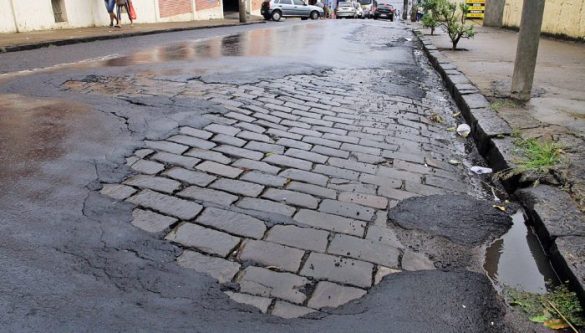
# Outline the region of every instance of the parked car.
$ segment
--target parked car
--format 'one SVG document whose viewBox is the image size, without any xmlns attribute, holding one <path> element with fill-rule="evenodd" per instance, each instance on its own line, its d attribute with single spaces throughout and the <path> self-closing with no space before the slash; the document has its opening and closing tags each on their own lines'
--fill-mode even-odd
<svg viewBox="0 0 585 333">
<path fill-rule="evenodd" d="M 283 17 L 293 17 L 310 18 L 314 20 L 324 16 L 324 12 L 321 7 L 309 5 L 301 0 L 267 0 L 262 3 L 261 10 L 262 16 L 267 20 L 271 19 L 278 22 Z"/>
<path fill-rule="evenodd" d="M 376 0 L 359 0 L 359 2 L 363 11 L 363 16 L 366 18 L 372 18 L 375 12 L 376 6 L 377 8 L 377 4 Z"/>
<path fill-rule="evenodd" d="M 337 19 L 344 18 L 356 18 L 358 13 L 355 5 L 353 1 L 339 1 L 335 10 L 335 14 Z"/>
<path fill-rule="evenodd" d="M 379 1 L 376 10 L 374 13 L 374 19 L 385 18 L 389 19 L 391 21 L 395 20 L 394 19 L 395 11 L 396 11 L 393 6 L 386 2 Z"/>
<path fill-rule="evenodd" d="M 362 8 L 358 1 L 352 1 L 353 4 L 356 9 L 356 17 L 361 19 L 365 18 L 363 9 Z"/>
</svg>

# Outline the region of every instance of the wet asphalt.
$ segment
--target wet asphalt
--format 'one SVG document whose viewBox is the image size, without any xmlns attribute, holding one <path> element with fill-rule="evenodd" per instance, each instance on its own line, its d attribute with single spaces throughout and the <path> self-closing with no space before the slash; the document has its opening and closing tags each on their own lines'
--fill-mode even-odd
<svg viewBox="0 0 585 333">
<path fill-rule="evenodd" d="M 132 205 L 107 199 L 96 191 L 103 182 L 118 183 L 130 172 L 123 162 L 146 138 L 160 138 L 179 125 L 204 126 L 201 114 L 217 112 L 217 106 L 166 94 L 165 85 L 195 77 L 206 83 L 247 83 L 294 74 L 319 74 L 329 69 L 378 68 L 397 66 L 419 66 L 421 60 L 415 56 L 419 49 L 410 31 L 398 23 L 355 20 L 308 22 L 289 20 L 282 23 L 181 32 L 97 42 L 0 55 L 0 233 L 0 330 L 15 332 L 115 332 L 119 331 L 218 332 L 475 332 L 529 331 L 534 328 L 509 311 L 480 267 L 473 249 L 463 246 L 452 248 L 455 264 L 432 271 L 407 272 L 391 275 L 361 299 L 340 308 L 303 319 L 286 320 L 264 315 L 252 308 L 231 302 L 212 278 L 180 267 L 174 261 L 181 251 L 168 242 L 130 226 Z M 148 73 L 160 79 L 160 93 L 140 97 L 108 98 L 108 91 L 99 96 L 61 88 L 69 80 L 89 80 L 101 76 L 131 77 L 137 73 Z M 417 88 L 384 82 L 381 89 L 402 89 L 404 94 L 415 97 L 420 93 Z M 365 25 L 380 29 L 374 34 L 363 34 Z"/>
</svg>

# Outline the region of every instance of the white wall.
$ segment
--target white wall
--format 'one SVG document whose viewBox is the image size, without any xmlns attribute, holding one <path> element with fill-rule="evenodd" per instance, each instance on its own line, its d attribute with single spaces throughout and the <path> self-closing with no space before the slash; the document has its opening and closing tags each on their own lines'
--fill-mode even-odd
<svg viewBox="0 0 585 333">
<path fill-rule="evenodd" d="M 52 9 L 51 0 L 0 0 L 0 33 L 21 32 L 40 30 L 100 26 L 109 26 L 109 17 L 105 7 L 104 0 L 64 0 L 67 22 L 55 23 Z M 137 14 L 137 23 L 175 22 L 196 20 L 223 19 L 223 8 L 219 7 L 165 18 L 159 18 L 158 0 L 132 0 Z M 16 28 L 14 18 L 12 14 L 11 1 L 15 5 L 14 10 L 18 26 Z M 128 23 L 127 16 L 123 14 L 123 23 Z"/>
<path fill-rule="evenodd" d="M 17 32 L 16 28 L 13 13 L 11 4 L 9 0 L 0 0 L 0 32 Z"/>
</svg>

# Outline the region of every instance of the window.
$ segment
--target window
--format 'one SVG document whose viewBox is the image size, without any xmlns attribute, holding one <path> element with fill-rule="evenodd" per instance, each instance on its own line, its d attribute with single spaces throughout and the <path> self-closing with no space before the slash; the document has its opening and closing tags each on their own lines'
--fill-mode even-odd
<svg viewBox="0 0 585 333">
<path fill-rule="evenodd" d="M 292 5 L 292 0 L 280 0 L 280 4 L 288 5 Z"/>
<path fill-rule="evenodd" d="M 63 0 L 51 0 L 54 17 L 55 22 L 58 23 L 62 22 L 66 22 L 66 16 L 64 8 Z"/>
<path fill-rule="evenodd" d="M 304 6 L 306 4 L 301 0 L 292 0 L 294 1 L 294 5 L 300 6 Z"/>
</svg>

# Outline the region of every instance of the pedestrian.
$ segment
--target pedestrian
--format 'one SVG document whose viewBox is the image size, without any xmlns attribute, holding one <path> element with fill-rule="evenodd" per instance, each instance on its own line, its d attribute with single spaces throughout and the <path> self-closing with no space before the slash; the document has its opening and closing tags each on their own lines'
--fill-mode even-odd
<svg viewBox="0 0 585 333">
<path fill-rule="evenodd" d="M 116 1 L 117 9 L 117 19 L 118 25 L 117 23 L 116 27 L 121 27 L 120 23 L 122 19 L 121 16 L 122 9 L 123 7 L 126 11 L 131 25 L 133 24 L 133 20 L 131 14 L 128 0 L 114 0 Z"/>
<path fill-rule="evenodd" d="M 118 26 L 118 20 L 115 14 L 114 13 L 114 9 L 116 4 L 116 0 L 104 0 L 107 11 L 109 13 L 110 19 L 110 27 L 114 26 L 114 20 L 116 20 L 116 26 Z"/>
</svg>

